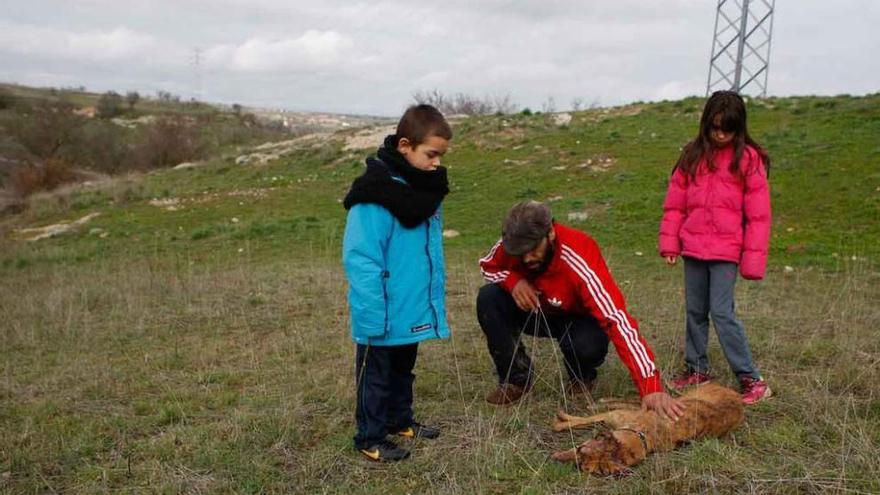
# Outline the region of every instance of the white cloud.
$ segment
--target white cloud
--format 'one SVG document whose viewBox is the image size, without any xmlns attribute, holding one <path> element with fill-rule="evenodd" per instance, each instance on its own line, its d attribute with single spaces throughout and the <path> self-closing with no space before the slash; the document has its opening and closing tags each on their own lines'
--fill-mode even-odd
<svg viewBox="0 0 880 495">
<path fill-rule="evenodd" d="M 221 45 L 212 47 L 206 50 L 206 60 L 209 67 L 242 72 L 269 72 L 279 70 L 290 70 L 299 71 L 337 67 L 344 62 L 351 62 L 353 42 L 348 38 L 334 31 L 323 31 L 309 30 L 297 38 L 277 39 L 270 39 L 262 37 L 254 37 L 236 45 Z"/>
<path fill-rule="evenodd" d="M 117 27 L 111 30 L 69 31 L 48 27 L 41 27 L 30 25 L 14 25 L 0 22 L 0 50 L 17 54 L 51 59 L 74 60 L 90 62 L 111 62 L 130 59 L 154 54 L 160 49 L 159 43 L 151 36 L 123 27 Z"/>
<path fill-rule="evenodd" d="M 0 64 L 5 80 L 85 85 L 90 88 L 145 87 L 194 95 L 197 77 L 191 61 L 194 47 L 202 47 L 201 90 L 204 99 L 315 110 L 354 111 L 391 115 L 405 106 L 414 91 L 437 89 L 445 93 L 463 92 L 476 95 L 510 95 L 517 104 L 537 109 L 551 95 L 561 109 L 575 97 L 606 104 L 703 94 L 716 3 L 703 0 L 670 0 L 662 3 L 639 0 L 515 0 L 449 0 L 445 2 L 337 0 L 153 0 L 149 2 L 29 0 L 4 13 L 0 26 Z M 877 92 L 880 78 L 880 40 L 874 29 L 880 22 L 880 5 L 872 0 L 842 0 L 833 4 L 817 0 L 803 0 L 794 8 L 777 1 L 768 92 L 772 95 Z"/>
</svg>

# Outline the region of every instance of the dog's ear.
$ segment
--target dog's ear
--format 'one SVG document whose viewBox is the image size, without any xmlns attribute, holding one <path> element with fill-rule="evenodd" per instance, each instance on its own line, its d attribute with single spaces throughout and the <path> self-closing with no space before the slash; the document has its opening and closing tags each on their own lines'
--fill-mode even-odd
<svg viewBox="0 0 880 495">
<path fill-rule="evenodd" d="M 633 432 L 617 430 L 608 434 L 613 439 L 617 446 L 613 454 L 615 461 L 625 467 L 632 466 L 642 461 L 647 455 L 646 449 L 642 442 L 641 437 Z"/>
</svg>

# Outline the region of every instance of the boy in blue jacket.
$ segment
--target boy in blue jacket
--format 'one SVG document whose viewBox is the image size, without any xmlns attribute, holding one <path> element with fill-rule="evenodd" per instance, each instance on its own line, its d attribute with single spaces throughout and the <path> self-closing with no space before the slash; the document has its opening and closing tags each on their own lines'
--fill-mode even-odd
<svg viewBox="0 0 880 495">
<path fill-rule="evenodd" d="M 413 416 L 413 373 L 419 342 L 434 338 L 448 338 L 449 332 L 445 312 L 445 275 L 442 242 L 441 202 L 449 191 L 446 169 L 440 165 L 440 159 L 447 151 L 452 135 L 450 127 L 440 112 L 429 104 L 409 107 L 400 120 L 395 134 L 387 137 L 375 156 L 367 159 L 365 173 L 354 181 L 343 205 L 349 210 L 343 242 L 343 262 L 348 280 L 352 335 L 356 345 L 356 378 L 357 390 L 355 447 L 370 460 L 380 462 L 404 460 L 410 453 L 385 437 L 391 435 L 434 439 L 440 435 L 439 429 L 417 423 Z"/>
</svg>

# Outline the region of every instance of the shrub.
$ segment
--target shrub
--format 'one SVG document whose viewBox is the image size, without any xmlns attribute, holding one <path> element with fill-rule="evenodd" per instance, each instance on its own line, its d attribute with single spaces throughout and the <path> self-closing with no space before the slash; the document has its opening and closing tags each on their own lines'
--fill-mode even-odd
<svg viewBox="0 0 880 495">
<path fill-rule="evenodd" d="M 18 167 L 11 172 L 7 179 L 7 186 L 17 197 L 22 198 L 41 190 L 52 190 L 65 183 L 74 181 L 77 177 L 67 163 L 59 159 L 51 159 L 39 164 L 29 164 Z"/>
<path fill-rule="evenodd" d="M 180 102 L 180 97 L 171 93 L 167 91 L 159 90 L 161 91 L 157 91 L 157 96 L 160 101 L 168 103 L 176 103 Z"/>
<path fill-rule="evenodd" d="M 508 114 L 517 112 L 517 106 L 509 95 L 477 97 L 463 93 L 458 93 L 451 95 L 444 94 L 435 89 L 429 92 L 425 91 L 418 91 L 412 95 L 416 104 L 430 104 L 445 114 L 485 115 L 494 114 Z"/>
<path fill-rule="evenodd" d="M 162 117 L 156 120 L 146 131 L 144 139 L 138 150 L 137 163 L 143 168 L 152 169 L 173 166 L 186 161 L 191 161 L 201 156 L 201 148 L 197 128 L 189 123 L 185 117 L 175 115 Z"/>
<path fill-rule="evenodd" d="M 54 104 L 43 102 L 33 106 L 29 112 L 11 123 L 11 132 L 14 137 L 28 152 L 37 157 L 44 160 L 55 157 L 63 147 L 68 145 L 76 139 L 79 130 L 84 122 L 84 118 L 73 113 L 74 107 L 66 103 L 58 103 Z"/>
<path fill-rule="evenodd" d="M 140 99 L 139 93 L 135 91 L 131 91 L 126 94 L 125 100 L 129 107 L 129 110 L 133 110 L 133 109 L 136 104 Z"/>
<path fill-rule="evenodd" d="M 0 110 L 6 109 L 12 106 L 13 97 L 7 90 L 0 88 Z"/>
<path fill-rule="evenodd" d="M 123 100 L 121 95 L 113 91 L 106 92 L 99 99 L 96 106 L 97 115 L 102 118 L 111 118 L 117 116 L 121 111 L 122 102 Z"/>
<path fill-rule="evenodd" d="M 68 149 L 70 150 L 64 155 L 69 157 L 71 161 L 79 166 L 107 174 L 116 174 L 131 166 L 134 159 L 132 150 L 127 144 L 127 136 L 131 131 L 106 121 L 95 121 L 83 128 L 76 141 Z"/>
</svg>

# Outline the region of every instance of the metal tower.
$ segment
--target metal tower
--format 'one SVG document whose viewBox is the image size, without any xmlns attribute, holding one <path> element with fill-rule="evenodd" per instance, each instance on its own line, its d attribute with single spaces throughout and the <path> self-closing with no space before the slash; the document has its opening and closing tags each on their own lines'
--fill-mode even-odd
<svg viewBox="0 0 880 495">
<path fill-rule="evenodd" d="M 707 86 L 707 95 L 717 90 L 732 90 L 742 93 L 748 88 L 753 88 L 762 96 L 766 96 L 773 17 L 775 0 L 718 0 L 714 33 Z"/>
<path fill-rule="evenodd" d="M 202 49 L 199 47 L 194 47 L 192 57 L 190 60 L 190 65 L 192 66 L 194 74 L 194 80 L 195 86 L 192 98 L 193 101 L 202 101 Z"/>
</svg>

